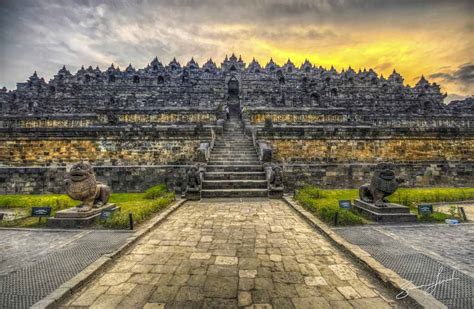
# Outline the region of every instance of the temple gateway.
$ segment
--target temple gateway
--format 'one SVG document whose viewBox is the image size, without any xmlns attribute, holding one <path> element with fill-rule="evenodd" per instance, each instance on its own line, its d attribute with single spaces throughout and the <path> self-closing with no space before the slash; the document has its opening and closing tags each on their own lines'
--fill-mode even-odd
<svg viewBox="0 0 474 309">
<path fill-rule="evenodd" d="M 183 191 L 189 166 L 200 163 L 206 174 L 202 186 L 203 194 L 209 196 L 249 196 L 262 194 L 265 170 L 272 165 L 281 166 L 285 192 L 310 182 L 325 187 L 356 187 L 362 184 L 377 163 L 388 161 L 396 163 L 397 174 L 402 174 L 410 186 L 467 186 L 474 183 L 474 105 L 471 100 L 459 101 L 446 105 L 439 86 L 422 78 L 413 86 L 408 86 L 396 71 L 386 77 L 378 75 L 373 69 L 355 71 L 351 68 L 340 71 L 316 66 L 307 61 L 297 68 L 289 59 L 282 67 L 271 60 L 263 67 L 255 59 L 247 65 L 233 54 L 217 66 L 211 59 L 201 66 L 193 59 L 183 66 L 175 59 L 165 66 L 156 57 L 145 68 L 137 69 L 130 65 L 123 70 L 112 65 L 105 72 L 97 67 L 82 68 L 73 75 L 65 66 L 48 82 L 34 73 L 25 83 L 18 83 L 15 91 L 0 90 L 0 193 L 60 193 L 67 167 L 79 160 L 89 161 L 94 166 L 98 179 L 106 179 L 114 192 L 134 192 L 163 181 L 178 192 Z M 242 182 L 225 182 L 234 179 Z"/>
</svg>

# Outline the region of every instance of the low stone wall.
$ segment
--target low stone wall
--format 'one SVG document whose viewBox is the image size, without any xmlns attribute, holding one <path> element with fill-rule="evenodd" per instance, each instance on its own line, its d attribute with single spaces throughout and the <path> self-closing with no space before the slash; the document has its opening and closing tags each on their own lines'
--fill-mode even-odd
<svg viewBox="0 0 474 309">
<path fill-rule="evenodd" d="M 376 164 L 372 163 L 336 164 L 331 164 L 324 163 L 320 164 L 283 164 L 284 176 L 285 190 L 290 192 L 307 184 L 311 184 L 319 186 L 322 188 L 357 188 L 370 180 L 374 168 Z M 396 172 L 397 176 L 404 178 L 405 182 L 401 187 L 471 187 L 474 183 L 474 161 L 460 162 L 448 162 L 413 162 L 396 164 Z"/>
<path fill-rule="evenodd" d="M 142 192 L 150 187 L 160 183 L 166 183 L 169 189 L 174 190 L 179 193 L 183 191 L 186 171 L 189 165 L 157 165 L 153 166 L 99 166 L 93 167 L 98 180 L 111 186 L 113 192 Z M 66 167 L 0 167 L 0 194 L 33 194 L 56 193 L 64 193 L 64 182 L 66 175 Z"/>
<path fill-rule="evenodd" d="M 180 193 L 184 188 L 186 170 L 191 165 L 155 165 L 145 166 L 98 166 L 94 167 L 98 180 L 110 185 L 114 192 L 141 192 L 154 185 L 165 182 L 168 188 Z M 370 179 L 375 164 L 326 164 L 283 164 L 285 187 L 286 192 L 290 192 L 307 184 L 311 184 L 326 188 L 357 188 Z M 474 161 L 467 162 L 430 162 L 397 164 L 397 175 L 407 180 L 402 186 L 409 187 L 470 187 L 474 182 Z M 64 193 L 64 181 L 66 173 L 66 167 L 0 167 L 0 194 L 29 194 L 52 193 Z"/>
</svg>

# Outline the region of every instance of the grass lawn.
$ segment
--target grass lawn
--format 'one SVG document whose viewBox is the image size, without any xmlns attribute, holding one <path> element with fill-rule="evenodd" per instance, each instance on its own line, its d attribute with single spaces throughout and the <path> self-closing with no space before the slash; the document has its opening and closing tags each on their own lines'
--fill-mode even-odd
<svg viewBox="0 0 474 309">
<path fill-rule="evenodd" d="M 165 185 L 159 185 L 149 189 L 144 193 L 113 193 L 110 198 L 109 202 L 117 204 L 122 209 L 109 220 L 98 225 L 98 227 L 117 228 L 123 229 L 128 227 L 129 213 L 133 213 L 134 224 L 139 224 L 149 218 L 155 213 L 169 205 L 175 198 L 174 192 L 167 192 Z M 36 206 L 51 206 L 53 215 L 59 210 L 75 206 L 81 203 L 70 199 L 67 195 L 51 194 L 43 195 L 0 195 L 0 208 L 8 208 L 23 212 L 31 213 L 31 207 Z M 0 227 L 41 227 L 45 226 L 45 217 L 40 224 L 37 218 L 30 217 L 11 221 L 0 221 Z"/>
<path fill-rule="evenodd" d="M 338 200 L 353 200 L 358 198 L 358 189 L 341 189 L 325 190 L 312 186 L 306 186 L 298 191 L 297 189 L 295 196 L 302 206 L 309 210 L 318 217 L 327 223 L 332 224 L 336 212 L 339 212 L 338 221 L 338 225 L 354 225 L 367 223 L 364 217 L 352 211 L 339 209 Z M 400 188 L 396 193 L 389 197 L 390 202 L 398 203 L 409 207 L 413 213 L 417 213 L 416 205 L 422 203 L 445 202 L 454 202 L 464 200 L 474 199 L 474 188 Z M 419 221 L 442 221 L 454 215 L 435 212 L 433 216 L 425 217 L 419 217 Z"/>
</svg>

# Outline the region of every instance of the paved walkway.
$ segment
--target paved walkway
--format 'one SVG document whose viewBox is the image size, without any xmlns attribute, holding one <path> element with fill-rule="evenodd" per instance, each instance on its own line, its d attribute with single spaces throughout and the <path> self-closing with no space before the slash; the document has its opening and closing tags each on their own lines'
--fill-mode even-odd
<svg viewBox="0 0 474 309">
<path fill-rule="evenodd" d="M 97 259 L 104 254 L 110 253 L 117 249 L 131 234 L 127 232 L 101 231 L 59 231 L 4 229 L 0 229 L 0 308 L 27 308 L 52 292 L 62 284 L 73 277 Z"/>
<path fill-rule="evenodd" d="M 458 278 L 439 284 L 431 294 L 450 308 L 474 308 L 474 224 L 463 224 L 451 227 L 445 224 L 429 225 L 391 226 L 359 227 L 335 228 L 334 230 L 350 242 L 358 245 L 385 266 L 395 271 L 402 277 L 412 282 L 417 286 L 435 283 L 439 274 L 439 281 L 452 278 Z"/>
<path fill-rule="evenodd" d="M 251 306 L 248 308 L 390 308 L 393 304 L 393 292 L 385 290 L 379 283 L 344 257 L 326 240 L 311 228 L 281 200 L 258 199 L 236 200 L 211 200 L 186 203 L 157 228 L 150 233 L 102 275 L 64 303 L 62 307 L 123 308 L 229 308 Z"/>
</svg>

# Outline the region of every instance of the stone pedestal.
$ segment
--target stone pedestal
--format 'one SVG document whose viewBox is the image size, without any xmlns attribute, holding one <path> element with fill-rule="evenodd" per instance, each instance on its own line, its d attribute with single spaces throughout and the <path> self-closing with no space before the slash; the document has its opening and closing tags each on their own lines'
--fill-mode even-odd
<svg viewBox="0 0 474 309">
<path fill-rule="evenodd" d="M 402 205 L 391 203 L 385 203 L 386 207 L 380 207 L 376 206 L 372 203 L 368 203 L 358 199 L 354 200 L 354 209 L 358 212 L 366 216 L 372 220 L 378 223 L 396 223 L 417 222 L 417 215 L 411 214 L 408 207 Z"/>
<path fill-rule="evenodd" d="M 269 189 L 268 192 L 268 198 L 273 199 L 281 199 L 283 196 L 283 191 L 284 193 L 283 187 L 281 190 L 277 189 Z"/>
<path fill-rule="evenodd" d="M 189 200 L 201 200 L 201 191 L 186 191 L 185 197 Z"/>
<path fill-rule="evenodd" d="M 77 207 L 75 207 L 59 211 L 56 213 L 55 217 L 48 218 L 47 222 L 47 226 L 53 228 L 80 228 L 88 226 L 95 222 L 100 215 L 101 211 L 107 209 L 112 209 L 117 207 L 116 204 L 109 203 L 99 208 L 94 208 L 89 211 L 85 212 L 79 212 Z"/>
</svg>

